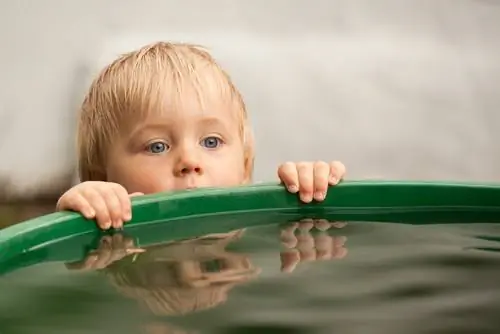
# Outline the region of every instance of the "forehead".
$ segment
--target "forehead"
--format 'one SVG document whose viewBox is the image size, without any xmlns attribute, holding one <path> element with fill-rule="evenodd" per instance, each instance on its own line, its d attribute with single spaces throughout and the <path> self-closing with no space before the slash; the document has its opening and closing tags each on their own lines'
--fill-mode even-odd
<svg viewBox="0 0 500 334">
<path fill-rule="evenodd" d="M 199 78 L 195 77 L 176 78 L 177 80 L 165 80 L 155 82 L 154 77 L 150 84 L 151 89 L 146 89 L 143 94 L 137 94 L 137 98 L 131 102 L 127 112 L 123 115 L 125 123 L 132 125 L 139 123 L 160 121 L 168 123 L 189 123 L 195 122 L 205 124 L 209 124 L 217 121 L 228 126 L 242 123 L 244 115 L 243 107 L 235 96 L 228 84 L 213 74 Z"/>
<path fill-rule="evenodd" d="M 155 102 L 151 103 L 145 110 L 145 117 L 159 117 L 177 119 L 206 118 L 217 118 L 229 121 L 238 119 L 241 111 L 235 103 L 231 93 L 224 90 L 215 82 L 211 82 L 206 78 L 203 82 L 199 83 L 189 82 L 184 82 L 177 85 L 172 85 L 166 84 L 165 89 L 158 93 L 158 97 Z"/>
<path fill-rule="evenodd" d="M 106 96 L 111 102 L 108 119 L 121 129 L 152 118 L 160 118 L 178 121 L 187 121 L 192 119 L 206 117 L 215 118 L 229 122 L 235 121 L 241 123 L 246 119 L 246 114 L 244 104 L 239 93 L 233 85 L 229 77 L 208 54 L 191 47 L 161 45 L 125 59 L 123 63 L 117 63 L 115 70 L 109 70 L 109 81 L 107 85 L 110 91 Z"/>
<path fill-rule="evenodd" d="M 185 89 L 180 92 L 165 93 L 163 97 L 155 103 L 150 105 L 138 113 L 139 118 L 136 118 L 136 123 L 142 123 L 146 122 L 150 123 L 159 122 L 175 125 L 183 125 L 193 124 L 210 126 L 211 125 L 222 124 L 227 127 L 241 123 L 241 112 L 235 104 L 229 99 L 217 93 L 205 92 L 198 92 L 190 88 Z"/>
</svg>

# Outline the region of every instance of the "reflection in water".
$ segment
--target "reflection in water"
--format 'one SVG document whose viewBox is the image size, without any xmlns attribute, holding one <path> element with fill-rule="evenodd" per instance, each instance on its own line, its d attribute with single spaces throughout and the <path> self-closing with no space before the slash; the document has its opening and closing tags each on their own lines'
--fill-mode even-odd
<svg viewBox="0 0 500 334">
<path fill-rule="evenodd" d="M 233 251 L 227 249 L 229 245 L 241 239 L 246 231 L 242 229 L 227 233 L 213 234 L 187 240 L 154 245 L 142 248 L 136 247 L 132 239 L 120 233 L 103 236 L 97 250 L 93 251 L 82 261 L 65 264 L 69 270 L 102 270 L 117 290 L 123 295 L 136 300 L 147 310 L 156 316 L 178 316 L 210 309 L 226 302 L 229 292 L 236 286 L 254 279 L 259 275 L 260 269 L 253 265 L 249 255 Z M 318 220 L 308 219 L 282 227 L 280 239 L 285 250 L 280 251 L 281 271 L 291 273 L 300 262 L 341 258 L 346 257 L 345 237 L 332 237 L 327 233 L 330 228 L 343 228 L 345 223 L 332 223 L 322 219 Z M 156 322 L 144 326 L 148 333 L 187 333 L 178 328 L 172 329 L 171 324 Z"/>
<path fill-rule="evenodd" d="M 345 227 L 345 223 L 337 222 L 333 223 L 323 219 L 316 220 L 308 219 L 300 222 L 293 223 L 283 229 L 281 233 L 281 240 L 286 250 L 281 252 L 281 269 L 285 272 L 292 272 L 300 262 L 320 260 L 341 259 L 347 255 L 347 249 L 345 248 L 346 236 L 330 236 L 327 232 L 331 227 L 340 228 Z M 315 228 L 318 233 L 313 233 Z"/>
<path fill-rule="evenodd" d="M 226 251 L 226 246 L 240 237 L 241 233 L 236 232 L 225 235 L 210 236 L 177 242 L 151 246 L 144 249 L 138 249 L 133 247 L 130 240 L 123 241 L 123 236 L 104 237 L 101 248 L 86 258 L 83 263 L 73 263 L 67 266 L 72 269 L 77 268 L 105 268 L 106 275 L 120 292 L 129 297 L 136 299 L 144 305 L 148 310 L 157 315 L 181 315 L 214 307 L 226 300 L 228 291 L 234 286 L 253 278 L 259 272 L 252 265 L 246 255 Z M 116 246 L 121 248 L 112 248 Z"/>
<path fill-rule="evenodd" d="M 416 225 L 374 222 L 332 222 L 322 219 L 305 219 L 285 224 L 269 223 L 266 215 L 264 224 L 256 224 L 262 217 L 245 216 L 245 221 L 256 223 L 249 228 L 238 230 L 227 227 L 242 220 L 241 216 L 214 217 L 209 220 L 187 220 L 179 224 L 159 224 L 154 228 L 129 229 L 112 235 L 93 235 L 88 238 L 69 240 L 49 252 L 63 252 L 77 243 L 87 256 L 67 257 L 69 263 L 47 263 L 19 270 L 0 277 L 0 333 L 76 332 L 109 333 L 251 333 L 261 330 L 276 333 L 424 333 L 498 333 L 500 306 L 500 253 L 489 249 L 499 248 L 500 224 L 477 223 L 471 224 L 430 224 Z M 204 226 L 219 233 L 190 239 L 172 236 L 190 229 L 192 237 Z M 100 241 L 88 251 L 93 237 Z"/>
</svg>

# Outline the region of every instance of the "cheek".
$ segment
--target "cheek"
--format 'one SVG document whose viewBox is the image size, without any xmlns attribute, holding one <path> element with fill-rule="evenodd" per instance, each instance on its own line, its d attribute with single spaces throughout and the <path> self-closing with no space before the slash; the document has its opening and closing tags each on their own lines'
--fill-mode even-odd
<svg viewBox="0 0 500 334">
<path fill-rule="evenodd" d="M 212 160 L 210 171 L 212 182 L 217 185 L 222 186 L 231 186 L 240 185 L 244 183 L 245 179 L 244 156 L 238 151 L 234 152 L 230 152 L 230 154 L 225 154 L 216 158 Z"/>
<path fill-rule="evenodd" d="M 109 171 L 108 176 L 108 181 L 118 183 L 125 187 L 129 193 L 140 192 L 147 194 L 155 193 L 163 191 L 169 188 L 168 181 L 157 168 L 155 163 L 148 162 L 134 161 L 133 160 L 123 164 L 120 166 L 116 166 Z"/>
</svg>

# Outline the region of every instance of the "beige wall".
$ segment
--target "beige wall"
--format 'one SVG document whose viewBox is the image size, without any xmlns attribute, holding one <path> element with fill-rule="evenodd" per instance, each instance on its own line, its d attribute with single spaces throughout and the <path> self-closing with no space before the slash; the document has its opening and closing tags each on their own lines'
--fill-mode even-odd
<svg viewBox="0 0 500 334">
<path fill-rule="evenodd" d="M 11 185 L 2 191 L 24 196 L 54 187 L 74 169 L 73 141 L 75 112 L 89 79 L 99 67 L 121 52 L 158 39 L 195 42 L 208 46 L 232 74 L 247 100 L 257 140 L 256 180 L 274 180 L 276 164 L 285 160 L 316 159 L 341 159 L 349 166 L 350 178 L 364 178 L 500 180 L 499 116 L 500 98 L 500 7 L 493 1 L 452 0 L 432 1 L 374 0 L 256 1 L 217 0 L 77 1 L 49 0 L 40 1 L 18 0 L 0 5 L 0 38 L 2 42 L 0 65 L 0 181 Z"/>
</svg>

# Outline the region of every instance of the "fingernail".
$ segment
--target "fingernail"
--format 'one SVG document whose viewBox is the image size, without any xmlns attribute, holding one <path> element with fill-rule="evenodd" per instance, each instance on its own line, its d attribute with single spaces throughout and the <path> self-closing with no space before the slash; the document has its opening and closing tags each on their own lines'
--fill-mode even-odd
<svg viewBox="0 0 500 334">
<path fill-rule="evenodd" d="M 325 193 L 323 192 L 317 191 L 319 192 L 315 192 L 314 196 L 315 200 L 322 201 L 325 197 Z"/>
<path fill-rule="evenodd" d="M 94 217 L 95 217 L 95 212 L 91 209 L 87 209 L 84 214 L 86 218 L 90 219 Z"/>
<path fill-rule="evenodd" d="M 298 191 L 298 187 L 295 185 L 292 185 L 288 186 L 288 188 L 289 192 L 294 193 L 296 193 Z"/>
<path fill-rule="evenodd" d="M 111 227 L 112 223 L 111 221 L 108 221 L 104 223 L 103 222 L 102 227 L 104 229 L 109 229 Z"/>
<path fill-rule="evenodd" d="M 124 217 L 123 217 L 125 221 L 130 221 L 131 219 L 131 214 L 130 212 L 126 212 L 124 215 Z"/>
<path fill-rule="evenodd" d="M 308 203 L 312 201 L 312 195 L 310 194 L 301 194 L 300 197 L 303 202 Z"/>
<path fill-rule="evenodd" d="M 338 182 L 337 178 L 335 176 L 331 176 L 330 179 L 330 183 L 335 184 Z"/>
</svg>

